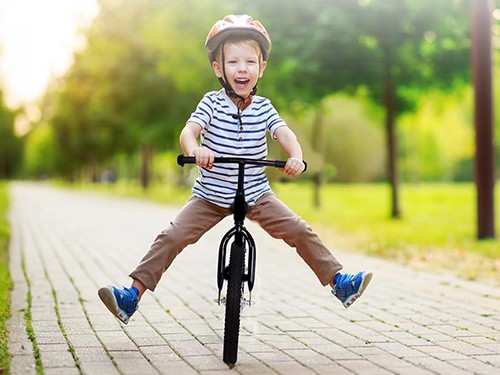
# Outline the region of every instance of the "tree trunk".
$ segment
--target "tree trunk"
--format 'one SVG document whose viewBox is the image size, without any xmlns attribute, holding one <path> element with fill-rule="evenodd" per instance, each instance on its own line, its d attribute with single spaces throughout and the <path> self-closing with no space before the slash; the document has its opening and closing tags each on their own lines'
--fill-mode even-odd
<svg viewBox="0 0 500 375">
<path fill-rule="evenodd" d="M 388 154 L 387 158 L 388 166 L 388 177 L 391 189 L 391 218 L 401 218 L 401 213 L 399 203 L 399 192 L 398 165 L 397 163 L 398 153 L 395 118 L 396 109 L 395 94 L 395 86 L 390 73 L 390 67 L 387 67 L 387 73 L 384 85 L 384 101 L 386 109 L 386 116 L 387 148 Z"/>
<path fill-rule="evenodd" d="M 495 238 L 495 214 L 494 201 L 495 179 L 495 147 L 493 103 L 492 74 L 492 17 L 490 0 L 474 0 L 472 12 L 472 62 L 475 97 L 475 129 L 476 133 L 475 140 L 476 145 L 475 166 L 475 178 L 477 194 L 477 238 L 481 240 Z"/>
<path fill-rule="evenodd" d="M 0 158 L 0 180 L 3 180 L 7 178 L 7 162 L 6 158 Z"/>
<path fill-rule="evenodd" d="M 321 187 L 324 181 L 324 173 L 323 169 L 325 137 L 324 136 L 324 129 L 323 106 L 321 101 L 317 107 L 315 119 L 313 127 L 313 140 L 312 144 L 315 152 L 322 157 L 322 161 L 321 165 L 313 175 L 312 179 L 314 184 L 314 208 L 320 208 L 321 204 L 321 196 L 320 198 Z"/>
<path fill-rule="evenodd" d="M 141 186 L 145 191 L 150 185 L 150 170 L 151 148 L 149 144 L 142 144 L 140 150 L 141 154 L 141 158 L 140 177 Z"/>
<path fill-rule="evenodd" d="M 97 163 L 95 155 L 93 152 L 89 151 L 87 154 L 86 159 L 87 163 L 86 168 L 86 176 L 88 180 L 92 183 L 94 183 L 98 182 L 97 171 Z"/>
</svg>

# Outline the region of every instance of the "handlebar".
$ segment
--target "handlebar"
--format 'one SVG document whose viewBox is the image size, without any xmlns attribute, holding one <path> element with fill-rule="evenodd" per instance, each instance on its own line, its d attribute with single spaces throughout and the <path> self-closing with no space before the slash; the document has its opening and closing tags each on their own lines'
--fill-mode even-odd
<svg viewBox="0 0 500 375">
<path fill-rule="evenodd" d="M 277 168 L 284 168 L 286 164 L 286 161 L 276 160 L 267 160 L 246 158 L 234 157 L 214 157 L 214 164 L 217 163 L 222 164 L 220 163 L 230 164 L 228 163 L 237 164 L 241 164 L 239 163 L 254 165 L 265 166 L 269 166 Z M 195 164 L 195 156 L 186 156 L 182 155 L 178 155 L 177 160 L 178 165 L 182 166 L 182 167 L 186 164 Z M 307 165 L 306 161 L 303 161 L 305 167 L 302 173 L 304 173 L 307 169 Z"/>
</svg>

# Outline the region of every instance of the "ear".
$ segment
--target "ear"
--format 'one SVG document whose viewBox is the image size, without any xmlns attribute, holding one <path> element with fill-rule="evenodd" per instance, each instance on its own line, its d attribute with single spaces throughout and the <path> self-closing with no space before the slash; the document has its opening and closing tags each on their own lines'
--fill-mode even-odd
<svg viewBox="0 0 500 375">
<path fill-rule="evenodd" d="M 261 61 L 260 66 L 260 70 L 259 77 L 260 79 L 263 75 L 265 69 L 267 65 L 267 61 L 266 60 L 262 60 L 264 61 Z"/>
<path fill-rule="evenodd" d="M 222 78 L 223 74 L 220 64 L 217 61 L 213 61 L 212 63 L 212 67 L 214 71 L 217 78 Z"/>
</svg>

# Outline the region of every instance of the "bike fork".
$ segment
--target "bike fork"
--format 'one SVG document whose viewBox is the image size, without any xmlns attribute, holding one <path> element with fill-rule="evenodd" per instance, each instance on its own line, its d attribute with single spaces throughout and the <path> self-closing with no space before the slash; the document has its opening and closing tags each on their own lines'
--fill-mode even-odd
<svg viewBox="0 0 500 375">
<path fill-rule="evenodd" d="M 221 300 L 221 294 L 224 284 L 224 280 L 228 280 L 228 266 L 226 262 L 227 249 L 230 241 L 233 237 L 237 242 L 241 241 L 242 248 L 248 250 L 248 257 L 245 250 L 244 257 L 247 257 L 247 271 L 242 276 L 242 280 L 247 282 L 250 295 L 250 299 L 249 303 L 251 303 L 251 292 L 254 286 L 255 279 L 256 259 L 256 248 L 254 240 L 248 231 L 243 227 L 241 231 L 237 231 L 236 227 L 234 227 L 226 233 L 221 242 L 219 250 L 217 277 L 218 297 L 217 301 L 220 306 Z"/>
</svg>

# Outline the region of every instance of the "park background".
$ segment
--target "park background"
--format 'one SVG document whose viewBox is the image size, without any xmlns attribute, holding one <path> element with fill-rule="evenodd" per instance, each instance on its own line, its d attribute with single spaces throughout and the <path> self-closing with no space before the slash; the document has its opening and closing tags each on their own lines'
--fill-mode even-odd
<svg viewBox="0 0 500 375">
<path fill-rule="evenodd" d="M 7 361 L 5 322 L 9 314 L 8 229 L 8 181 L 20 178 L 110 194 L 122 194 L 179 205 L 189 196 L 195 168 L 179 168 L 174 160 L 179 152 L 178 136 L 182 126 L 205 92 L 220 89 L 204 52 L 204 39 L 214 22 L 229 13 L 247 13 L 262 21 L 271 35 L 273 46 L 269 63 L 259 87 L 259 94 L 269 97 L 300 139 L 310 170 L 298 180 L 288 180 L 275 171 L 268 171 L 274 189 L 285 202 L 312 224 L 331 246 L 388 258 L 421 269 L 454 273 L 462 277 L 500 284 L 500 242 L 495 237 L 478 241 L 474 161 L 475 155 L 474 92 L 471 61 L 471 24 L 473 0 L 256 0 L 252 1 L 172 0 L 100 0 L 91 22 L 83 22 L 69 69 L 54 75 L 41 96 L 28 102 L 12 102 L 4 85 L 8 77 L 0 77 L 0 181 L 0 280 L 0 357 Z M 500 89 L 500 0 L 491 1 L 493 91 Z M 495 118 L 493 144 L 498 145 L 500 121 Z M 271 141 L 270 158 L 284 157 Z M 27 35 L 41 31 L 26 25 Z M 38 60 L 34 58 L 24 64 L 35 67 Z M 497 95 L 492 103 L 498 109 L 500 100 Z M 496 166 L 500 160 L 500 154 L 496 148 Z M 1 362 L 0 373 L 9 365 Z M 26 6 L 27 15 L 34 10 Z M 489 1 L 475 0 L 484 5 Z"/>
<path fill-rule="evenodd" d="M 310 170 L 298 180 L 285 180 L 279 172 L 268 171 L 274 188 L 283 200 L 316 227 L 331 245 L 389 258 L 421 268 L 451 271 L 465 277 L 499 282 L 500 244 L 497 239 L 476 240 L 476 193 L 474 185 L 474 93 L 471 60 L 471 36 L 472 0 L 296 0 L 251 1 L 169 0 L 99 0 L 95 18 L 79 31 L 80 42 L 72 57 L 72 64 L 63 74 L 55 75 L 41 97 L 29 103 L 9 104 L 0 79 L 0 178 L 41 180 L 80 188 L 133 195 L 180 205 L 188 196 L 196 170 L 176 166 L 179 131 L 205 92 L 220 89 L 204 52 L 204 41 L 211 26 L 226 13 L 247 13 L 262 21 L 274 42 L 267 70 L 259 85 L 259 94 L 269 97 L 300 139 Z M 499 88 L 500 2 L 490 2 L 493 34 L 493 88 Z M 270 158 L 284 157 L 271 141 Z M 500 122 L 496 119 L 493 143 L 498 144 Z M 494 98 L 495 109 L 500 99 Z M 496 165 L 500 157 L 496 150 Z"/>
</svg>

